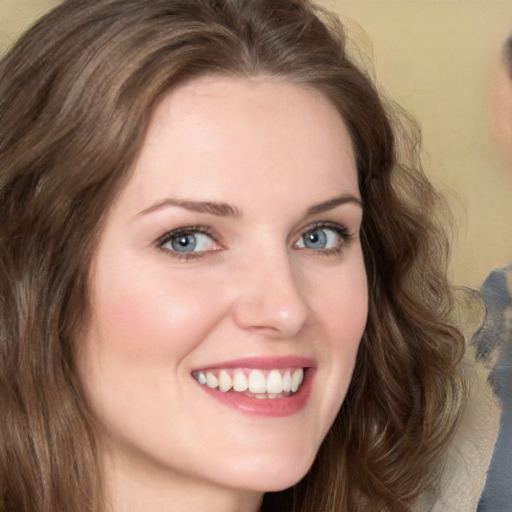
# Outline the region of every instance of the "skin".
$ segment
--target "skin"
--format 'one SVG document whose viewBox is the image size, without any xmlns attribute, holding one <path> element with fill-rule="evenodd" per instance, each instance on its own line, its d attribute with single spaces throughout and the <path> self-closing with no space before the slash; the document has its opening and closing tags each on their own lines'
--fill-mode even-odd
<svg viewBox="0 0 512 512">
<path fill-rule="evenodd" d="M 491 73 L 488 92 L 487 105 L 488 120 L 491 136 L 502 159 L 508 168 L 512 168 L 512 81 L 502 57 L 497 60 Z"/>
<path fill-rule="evenodd" d="M 91 267 L 92 319 L 77 356 L 77 369 L 101 426 L 99 437 L 104 466 L 107 495 L 113 511 L 257 511 L 264 491 L 281 490 L 297 482 L 308 470 L 345 397 L 367 316 L 367 283 L 359 237 L 362 214 L 353 150 L 347 129 L 333 106 L 317 91 L 264 77 L 248 80 L 217 76 L 201 78 L 178 87 L 165 97 L 156 110 L 132 176 L 110 209 Z M 191 377 L 192 371 L 239 358 L 297 356 L 313 359 L 317 368 L 307 406 L 294 414 L 282 417 L 251 416 L 215 400 Z M 210 232 L 198 235 L 198 250 L 189 259 L 175 252 L 170 242 L 162 244 L 162 236 L 181 227 L 205 226 Z M 341 227 L 343 237 L 331 226 L 322 230 L 330 238 L 326 248 L 306 248 L 303 235 L 319 222 Z M 174 199 L 228 204 L 232 215 L 196 211 L 174 203 Z M 307 212 L 313 206 L 342 196 L 351 200 L 326 206 L 323 212 Z"/>
</svg>

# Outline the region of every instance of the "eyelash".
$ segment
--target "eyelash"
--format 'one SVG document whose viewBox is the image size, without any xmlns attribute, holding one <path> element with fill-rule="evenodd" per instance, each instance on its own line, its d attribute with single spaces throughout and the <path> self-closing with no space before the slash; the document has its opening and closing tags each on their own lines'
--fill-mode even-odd
<svg viewBox="0 0 512 512">
<path fill-rule="evenodd" d="M 170 256 L 179 260 L 188 260 L 201 258 L 209 252 L 217 252 L 215 251 L 193 252 L 188 253 L 184 253 L 163 247 L 165 244 L 170 242 L 180 236 L 195 234 L 204 234 L 211 238 L 215 244 L 222 246 L 217 240 L 216 233 L 209 227 L 201 225 L 197 225 L 195 226 L 189 226 L 183 227 L 167 232 L 156 240 L 156 244 L 159 249 L 170 255 Z"/>
<path fill-rule="evenodd" d="M 332 248 L 320 249 L 315 250 L 311 248 L 310 252 L 315 256 L 321 257 L 341 254 L 348 244 L 354 239 L 354 236 L 345 226 L 334 223 L 324 222 L 319 222 L 307 227 L 306 227 L 299 239 L 309 233 L 318 229 L 324 229 L 333 231 L 340 237 L 341 241 L 338 245 Z M 306 250 L 309 248 L 301 248 L 298 250 Z"/>
<path fill-rule="evenodd" d="M 218 252 L 215 250 L 211 251 L 181 252 L 162 247 L 166 244 L 182 235 L 203 234 L 211 238 L 214 243 L 222 247 L 214 230 L 204 225 L 197 225 L 183 227 L 167 232 L 156 240 L 156 246 L 170 256 L 178 260 L 189 260 L 202 258 L 211 252 Z M 340 237 L 341 241 L 336 247 L 323 249 L 312 249 L 305 247 L 297 248 L 297 250 L 309 250 L 308 252 L 320 257 L 341 254 L 346 246 L 355 238 L 353 234 L 351 234 L 347 228 L 341 225 L 327 222 L 318 222 L 305 228 L 300 236 L 298 240 L 307 234 L 318 229 L 324 229 L 333 231 Z M 297 241 L 294 246 L 299 242 Z"/>
</svg>

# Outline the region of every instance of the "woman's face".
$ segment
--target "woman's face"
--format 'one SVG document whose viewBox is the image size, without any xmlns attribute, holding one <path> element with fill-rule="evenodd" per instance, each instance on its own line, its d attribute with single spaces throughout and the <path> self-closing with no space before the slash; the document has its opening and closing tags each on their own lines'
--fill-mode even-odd
<svg viewBox="0 0 512 512">
<path fill-rule="evenodd" d="M 367 316 L 367 283 L 359 235 L 362 213 L 354 156 L 346 126 L 331 104 L 319 92 L 285 82 L 208 76 L 181 86 L 165 97 L 156 110 L 132 176 L 109 211 L 91 269 L 92 319 L 77 356 L 78 373 L 103 428 L 100 438 L 116 474 L 168 475 L 170 480 L 242 490 L 265 491 L 283 489 L 298 481 L 308 470 L 345 397 Z"/>
</svg>

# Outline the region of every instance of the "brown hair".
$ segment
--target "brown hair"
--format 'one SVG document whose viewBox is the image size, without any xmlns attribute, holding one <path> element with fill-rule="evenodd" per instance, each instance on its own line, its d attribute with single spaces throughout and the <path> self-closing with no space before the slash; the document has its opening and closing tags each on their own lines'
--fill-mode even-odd
<svg viewBox="0 0 512 512">
<path fill-rule="evenodd" d="M 417 154 L 418 145 L 384 107 L 372 83 L 346 54 L 344 32 L 335 18 L 306 0 L 68 0 L 37 23 L 13 48 L 0 65 L 0 383 L 0 409 L 3 417 L 0 444 L 0 510 L 8 512 L 103 511 L 93 421 L 73 370 L 73 341 L 88 322 L 88 268 L 105 212 L 128 178 L 156 103 L 175 85 L 203 74 L 270 75 L 315 88 L 325 94 L 341 114 L 353 139 L 364 208 L 362 239 L 369 284 L 370 305 L 368 322 L 358 355 L 355 372 L 346 400 L 308 475 L 292 489 L 265 495 L 263 510 L 303 511 L 405 511 L 431 486 L 459 415 L 463 392 L 459 363 L 465 346 L 461 333 L 447 321 L 453 298 L 445 276 L 448 241 L 433 217 L 440 200 L 421 171 Z"/>
</svg>

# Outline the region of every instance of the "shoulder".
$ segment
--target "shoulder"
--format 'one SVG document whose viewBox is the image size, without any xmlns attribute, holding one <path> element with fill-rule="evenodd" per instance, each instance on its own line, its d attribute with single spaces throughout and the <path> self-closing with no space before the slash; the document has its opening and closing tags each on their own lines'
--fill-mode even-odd
<svg viewBox="0 0 512 512">
<path fill-rule="evenodd" d="M 484 321 L 481 328 L 476 337 L 477 341 L 478 357 L 489 361 L 497 357 L 496 351 L 502 352 L 506 346 L 510 344 L 511 338 L 512 316 L 512 263 L 510 265 L 493 270 L 487 277 L 479 290 L 484 303 L 486 312 Z"/>
<path fill-rule="evenodd" d="M 485 488 L 478 508 L 479 512 L 509 512 L 512 499 L 512 488 L 510 484 L 512 480 L 512 264 L 492 271 L 482 285 L 480 291 L 486 307 L 486 315 L 482 328 L 477 336 L 478 350 L 479 357 L 490 367 L 490 381 L 494 391 L 502 406 L 499 433 L 489 469 Z"/>
<path fill-rule="evenodd" d="M 512 474 L 512 378 L 512 264 L 493 270 L 484 281 L 479 291 L 485 306 L 485 318 L 467 351 L 465 362 L 468 381 L 468 400 L 463 417 L 448 451 L 446 464 L 441 479 L 440 493 L 435 500 L 424 500 L 417 511 L 442 512 L 503 512 L 508 510 L 512 496 L 511 478 Z"/>
<path fill-rule="evenodd" d="M 469 345 L 464 362 L 466 368 L 468 387 L 468 398 L 461 421 L 447 451 L 446 460 L 435 499 L 431 496 L 423 496 L 414 512 L 475 512 L 486 483 L 487 474 L 498 435 L 500 415 L 500 404 L 489 381 L 490 368 L 476 354 L 476 347 Z"/>
</svg>

